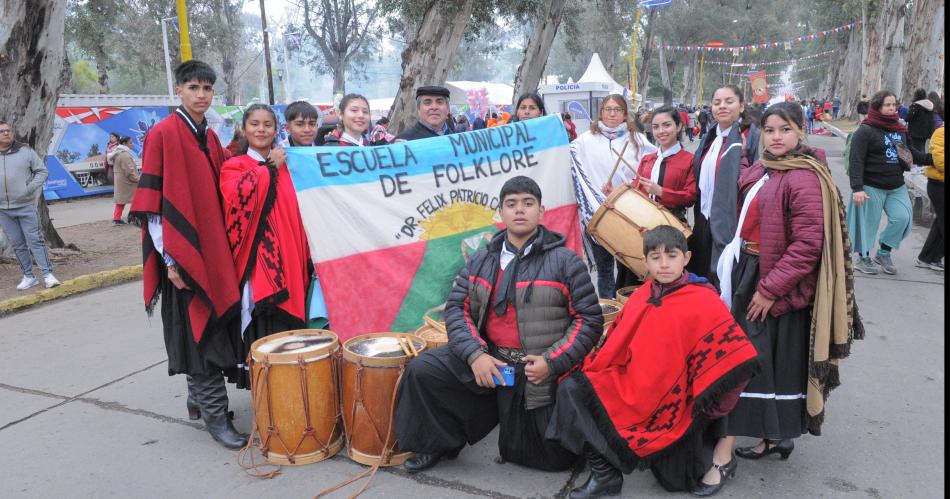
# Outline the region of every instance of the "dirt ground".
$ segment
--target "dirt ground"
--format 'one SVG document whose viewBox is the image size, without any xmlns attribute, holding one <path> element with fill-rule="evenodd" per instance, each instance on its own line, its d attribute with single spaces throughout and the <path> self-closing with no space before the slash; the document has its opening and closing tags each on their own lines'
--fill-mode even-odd
<svg viewBox="0 0 950 499">
<path fill-rule="evenodd" d="M 141 229 L 132 225 L 112 226 L 111 221 L 98 221 L 58 229 L 60 235 L 67 244 L 73 243 L 81 251 L 65 250 L 50 250 L 53 272 L 60 281 L 65 281 L 79 276 L 130 265 L 142 264 Z M 16 286 L 22 277 L 19 266 L 15 258 L 0 258 L 0 301 L 13 297 L 26 295 L 45 289 L 40 278 L 40 284 L 26 291 L 17 291 Z M 41 278 L 40 270 L 34 266 L 34 273 Z"/>
</svg>

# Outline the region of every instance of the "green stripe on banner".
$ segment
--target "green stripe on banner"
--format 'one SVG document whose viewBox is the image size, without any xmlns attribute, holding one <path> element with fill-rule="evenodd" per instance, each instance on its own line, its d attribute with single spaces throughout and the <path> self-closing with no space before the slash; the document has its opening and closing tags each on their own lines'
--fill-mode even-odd
<svg viewBox="0 0 950 499">
<path fill-rule="evenodd" d="M 418 328 L 424 323 L 420 313 L 443 305 L 455 282 L 455 278 L 467 260 L 480 248 L 486 246 L 498 229 L 492 225 L 429 241 L 418 271 L 414 276 L 409 290 L 391 327 L 392 331 L 410 331 Z"/>
</svg>

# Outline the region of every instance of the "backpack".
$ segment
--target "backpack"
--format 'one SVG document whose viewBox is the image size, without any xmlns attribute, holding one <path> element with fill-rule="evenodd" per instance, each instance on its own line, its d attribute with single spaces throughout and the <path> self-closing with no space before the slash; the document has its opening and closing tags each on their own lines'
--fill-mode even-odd
<svg viewBox="0 0 950 499">
<path fill-rule="evenodd" d="M 845 169 L 846 173 L 850 175 L 850 149 L 853 137 L 857 131 L 863 125 L 859 125 L 858 129 L 856 129 L 848 134 L 846 138 L 845 145 L 843 152 L 843 157 Z"/>
</svg>

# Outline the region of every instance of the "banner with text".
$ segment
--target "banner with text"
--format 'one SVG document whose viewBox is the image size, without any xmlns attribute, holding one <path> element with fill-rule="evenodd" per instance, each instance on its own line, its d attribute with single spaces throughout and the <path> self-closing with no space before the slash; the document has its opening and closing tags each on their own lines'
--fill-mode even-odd
<svg viewBox="0 0 950 499">
<path fill-rule="evenodd" d="M 423 315 L 439 311 L 453 285 L 455 276 L 476 251 L 485 246 L 501 225 L 497 212 L 500 189 L 506 180 L 521 174 L 533 178 L 542 187 L 543 225 L 566 236 L 568 247 L 581 254 L 580 228 L 570 176 L 569 146 L 564 126 L 556 116 L 549 116 L 487 129 L 377 147 L 288 147 L 289 165 L 314 261 L 327 302 L 331 327 L 343 340 L 362 333 L 414 330 L 423 324 Z"/>
</svg>

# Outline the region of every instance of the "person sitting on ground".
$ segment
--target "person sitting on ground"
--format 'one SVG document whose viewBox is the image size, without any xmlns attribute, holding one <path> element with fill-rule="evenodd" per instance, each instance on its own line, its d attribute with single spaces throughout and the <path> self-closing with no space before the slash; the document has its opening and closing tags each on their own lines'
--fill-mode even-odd
<svg viewBox="0 0 950 499">
<path fill-rule="evenodd" d="M 733 408 L 741 390 L 758 366 L 755 349 L 708 281 L 684 270 L 690 257 L 685 236 L 672 226 L 662 225 L 644 233 L 643 248 L 651 281 L 635 290 L 606 333 L 602 346 L 588 356 L 580 370 L 570 373 L 558 386 L 554 411 L 545 436 L 586 457 L 592 470 L 586 482 L 569 494 L 572 499 L 589 498 L 619 494 L 623 483 L 622 474 L 649 467 L 661 486 L 670 491 L 689 491 L 709 495 L 701 479 L 706 470 L 717 469 L 728 475 L 735 472 L 735 462 L 713 466 L 711 451 L 716 442 L 718 420 Z"/>
<path fill-rule="evenodd" d="M 280 147 L 301 146 L 311 146 L 318 145 L 316 142 L 317 135 L 322 119 L 320 111 L 307 101 L 295 101 L 288 105 L 285 110 L 284 115 L 285 121 L 284 126 L 288 136 L 279 142 Z M 236 152 L 235 156 L 242 154 L 242 152 Z"/>
<path fill-rule="evenodd" d="M 543 470 L 567 470 L 578 456 L 543 438 L 553 408 L 556 379 L 573 369 L 591 349 L 603 332 L 603 314 L 586 268 L 579 256 L 564 246 L 565 238 L 540 224 L 544 210 L 538 183 L 521 175 L 507 180 L 500 191 L 499 215 L 506 227 L 495 235 L 487 248 L 480 249 L 458 275 L 447 301 L 444 315 L 449 341 L 448 347 L 427 351 L 408 364 L 398 388 L 395 429 L 400 448 L 416 453 L 404 465 L 412 473 L 433 467 L 441 458 L 454 458 L 466 444 L 475 444 L 500 425 L 498 444 L 501 460 Z M 506 365 L 514 369 L 513 385 L 506 384 L 498 368 Z"/>
<path fill-rule="evenodd" d="M 0 164 L 2 168 L 0 175 L 0 225 L 13 249 L 19 263 L 23 276 L 16 289 L 22 291 L 39 284 L 32 267 L 34 258 L 44 276 L 44 283 L 47 289 L 61 284 L 53 274 L 46 243 L 40 223 L 37 204 L 49 172 L 44 162 L 31 147 L 15 140 L 13 128 L 8 122 L 0 120 Z"/>
<path fill-rule="evenodd" d="M 108 155 L 112 167 L 114 190 L 113 196 L 115 205 L 112 224 L 116 226 L 127 224 L 122 217 L 125 205 L 131 203 L 140 177 L 132 149 L 132 142 L 130 137 L 125 136 L 120 138 L 117 144 Z"/>
<path fill-rule="evenodd" d="M 416 97 L 418 120 L 414 126 L 398 134 L 395 141 L 414 140 L 456 133 L 447 122 L 449 113 L 449 99 L 450 93 L 447 88 L 440 86 L 425 86 L 417 88 Z"/>
</svg>

